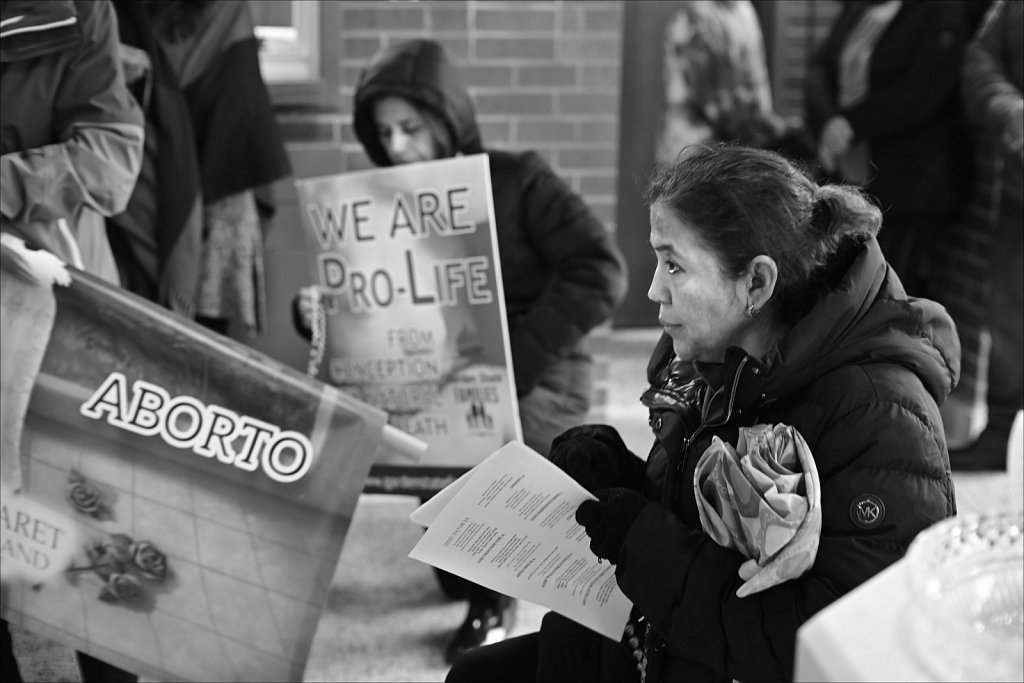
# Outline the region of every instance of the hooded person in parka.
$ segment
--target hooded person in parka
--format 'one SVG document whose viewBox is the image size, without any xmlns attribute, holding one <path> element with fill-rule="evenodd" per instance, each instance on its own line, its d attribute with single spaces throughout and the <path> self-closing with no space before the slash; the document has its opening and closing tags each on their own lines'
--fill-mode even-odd
<svg viewBox="0 0 1024 683">
<path fill-rule="evenodd" d="M 517 153 L 484 148 L 472 102 L 459 73 L 440 44 L 427 40 L 413 40 L 394 46 L 375 57 L 360 76 L 355 95 L 353 123 L 356 134 L 370 159 L 380 167 L 394 164 L 379 135 L 373 109 L 377 101 L 386 96 L 399 96 L 434 118 L 442 127 L 436 134 L 442 144 L 439 158 L 488 152 L 495 217 L 516 385 L 521 407 L 531 403 L 530 394 L 539 388 L 564 397 L 545 407 L 545 412 L 586 414 L 591 394 L 590 356 L 585 347 L 586 333 L 610 318 L 625 292 L 625 263 L 608 230 L 535 151 Z M 541 417 L 521 414 L 527 444 L 544 453 L 560 430 L 543 429 L 543 436 L 535 436 L 531 421 Z"/>
<path fill-rule="evenodd" d="M 486 149 L 481 139 L 473 103 L 457 69 L 441 45 L 429 40 L 412 40 L 389 47 L 376 55 L 362 72 L 354 96 L 353 124 L 355 133 L 374 165 L 384 166 L 486 152 L 488 156 L 497 239 L 520 420 L 526 445 L 546 455 L 554 437 L 572 426 L 586 421 L 593 388 L 593 361 L 586 344 L 589 332 L 610 318 L 626 292 L 625 260 L 606 227 L 537 153 Z M 445 652 L 449 661 L 488 640 L 500 639 L 499 628 L 507 635 L 509 598 L 439 571 L 442 585 L 450 595 L 470 598 L 469 614 Z M 386 121 L 382 111 L 397 101 L 411 107 L 408 115 L 425 124 L 430 135 L 427 142 L 407 119 Z M 306 327 L 299 312 L 299 327 Z"/>
<path fill-rule="evenodd" d="M 647 368 L 651 387 L 643 396 L 656 441 L 645 463 L 627 450 L 610 426 L 585 426 L 558 437 L 551 458 L 598 497 L 576 510 L 597 555 L 614 563 L 619 587 L 635 606 L 626 637 L 619 644 L 549 613 L 532 645 L 524 641 L 511 659 L 490 657 L 489 647 L 466 656 L 449 675 L 448 681 L 471 680 L 516 660 L 529 679 L 552 680 L 571 671 L 576 680 L 638 680 L 637 662 L 648 681 L 763 681 L 792 679 L 797 628 L 815 613 L 902 557 L 916 533 L 957 512 L 939 408 L 959 377 L 960 344 L 952 320 L 938 303 L 909 297 L 877 245 L 880 212 L 851 187 L 818 186 L 775 153 L 723 146 L 691 149 L 672 166 L 657 172 L 650 186 L 651 244 L 659 258 L 648 296 L 660 306 L 659 319 L 665 329 Z M 742 553 L 717 544 L 702 526 L 695 493 L 695 466 L 715 436 L 735 446 L 739 429 L 757 424 L 790 425 L 807 441 L 818 475 L 822 521 L 816 557 L 804 574 L 740 598 Z M 518 646 L 510 640 L 500 646 L 507 654 Z"/>
</svg>

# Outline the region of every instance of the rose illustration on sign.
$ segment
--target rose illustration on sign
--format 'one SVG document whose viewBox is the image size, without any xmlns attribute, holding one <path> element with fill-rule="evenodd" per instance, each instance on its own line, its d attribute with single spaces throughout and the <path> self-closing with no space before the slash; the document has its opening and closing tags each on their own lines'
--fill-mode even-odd
<svg viewBox="0 0 1024 683">
<path fill-rule="evenodd" d="M 78 512 L 100 520 L 111 519 L 113 516 L 106 501 L 106 496 L 93 484 L 87 480 L 76 470 L 72 469 L 69 473 L 68 480 L 67 498 L 74 509 Z"/>
<path fill-rule="evenodd" d="M 101 601 L 146 609 L 152 608 L 154 601 L 153 593 L 160 584 L 164 584 L 171 575 L 166 556 L 150 540 L 136 541 L 126 534 L 114 533 L 104 540 L 96 539 L 84 548 L 89 564 L 80 567 L 72 566 L 67 571 L 70 581 L 75 582 L 77 573 L 91 571 L 104 581 L 98 596 Z"/>
<path fill-rule="evenodd" d="M 163 581 L 167 575 L 167 565 L 166 556 L 147 540 L 131 544 L 132 563 L 145 578 L 158 582 Z"/>
<path fill-rule="evenodd" d="M 130 574 L 113 573 L 107 578 L 107 583 L 101 589 L 99 599 L 110 602 L 122 602 L 129 603 L 138 602 L 143 599 L 143 590 L 138 580 Z"/>
<path fill-rule="evenodd" d="M 95 538 L 83 548 L 88 561 L 85 566 L 70 566 L 66 571 L 69 580 L 77 584 L 77 576 L 83 572 L 93 572 L 104 582 L 98 596 L 102 601 L 145 609 L 152 608 L 154 601 L 153 592 L 170 577 L 170 572 L 166 556 L 153 542 L 146 540 L 136 540 L 124 533 L 111 533 L 101 538 Z M 76 511 L 99 520 L 108 520 L 114 517 L 108 502 L 114 493 L 108 493 L 73 469 L 68 474 L 67 500 Z"/>
<path fill-rule="evenodd" d="M 156 585 L 164 583 L 170 574 L 166 556 L 149 540 L 137 541 L 123 533 L 112 533 L 102 539 L 95 539 L 84 548 L 88 563 L 84 566 L 71 566 L 65 571 L 71 583 L 77 583 L 77 574 L 84 572 L 94 572 L 103 582 L 98 597 L 102 601 L 149 610 L 154 604 L 153 592 Z M 67 500 L 78 513 L 100 520 L 112 519 L 113 515 L 108 504 L 108 495 L 73 468 L 68 475 Z"/>
</svg>

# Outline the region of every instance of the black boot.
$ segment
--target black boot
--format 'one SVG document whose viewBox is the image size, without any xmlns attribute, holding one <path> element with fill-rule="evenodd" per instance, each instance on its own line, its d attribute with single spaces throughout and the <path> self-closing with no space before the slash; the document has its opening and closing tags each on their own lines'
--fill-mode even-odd
<svg viewBox="0 0 1024 683">
<path fill-rule="evenodd" d="M 1007 452 L 1010 433 L 1018 407 L 990 406 L 988 421 L 984 430 L 975 442 L 963 448 L 949 451 L 951 469 L 955 471 L 1005 471 L 1007 464 Z"/>
<path fill-rule="evenodd" d="M 466 618 L 463 623 L 455 633 L 445 652 L 445 660 L 450 664 L 462 654 L 480 646 L 502 641 L 507 638 L 514 625 L 516 616 L 516 600 L 507 596 L 501 595 L 492 598 L 471 598 Z"/>
</svg>

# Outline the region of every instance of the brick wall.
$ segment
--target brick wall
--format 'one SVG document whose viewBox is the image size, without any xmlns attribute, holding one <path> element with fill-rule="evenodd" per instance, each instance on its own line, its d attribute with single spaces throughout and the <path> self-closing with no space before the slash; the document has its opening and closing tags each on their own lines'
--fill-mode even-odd
<svg viewBox="0 0 1024 683">
<path fill-rule="evenodd" d="M 476 106 L 485 144 L 490 147 L 537 150 L 583 196 L 598 215 L 610 223 L 614 215 L 614 181 L 618 107 L 621 3 L 608 1 L 540 2 L 504 1 L 432 2 L 369 2 L 346 1 L 341 9 L 342 83 L 342 148 L 349 168 L 363 168 L 368 164 L 348 124 L 353 87 L 361 65 L 379 48 L 414 37 L 432 37 L 445 45 L 462 69 Z"/>
<path fill-rule="evenodd" d="M 408 38 L 430 36 L 445 44 L 461 67 L 477 104 L 484 140 L 491 147 L 537 150 L 577 190 L 614 231 L 615 226 L 618 155 L 617 151 L 623 0 L 511 0 L 425 1 L 347 0 L 333 3 L 324 14 L 324 54 L 337 62 L 324 67 L 337 74 L 336 108 L 282 109 L 279 117 L 298 178 L 366 168 L 370 166 L 352 132 L 350 110 L 353 87 L 362 65 L 379 47 Z M 942 278 L 934 295 L 951 309 L 964 344 L 963 392 L 973 397 L 983 359 L 979 321 L 987 228 L 979 198 L 986 192 L 984 174 L 970 214 L 940 253 Z M 291 328 L 290 301 L 298 287 L 313 279 L 304 260 L 294 192 L 289 180 L 276 188 L 281 207 L 269 230 L 266 250 L 270 329 L 262 336 L 244 341 L 295 367 L 305 367 L 306 346 Z M 809 51 L 824 37 L 840 6 L 835 0 L 756 2 L 763 23 L 777 110 L 788 117 L 799 117 L 802 111 L 802 86 Z"/>
<path fill-rule="evenodd" d="M 763 28 L 767 57 L 772 84 L 774 107 L 779 114 L 790 119 L 800 119 L 803 113 L 803 94 L 809 56 L 826 36 L 830 27 L 841 8 L 841 4 L 835 0 L 791 0 L 779 2 L 774 0 L 755 2 Z"/>
<path fill-rule="evenodd" d="M 594 211 L 614 231 L 622 3 L 615 1 L 509 1 L 489 0 L 410 2 L 350 0 L 335 5 L 322 32 L 324 41 L 333 41 L 340 90 L 335 109 L 286 108 L 278 115 L 298 178 L 362 169 L 370 166 L 351 128 L 351 100 L 358 73 L 371 55 L 381 47 L 415 37 L 432 37 L 445 45 L 461 68 L 476 106 L 486 147 L 538 151 L 587 202 Z M 303 262 L 294 189 L 281 182 L 275 189 L 281 207 L 269 230 L 266 248 L 270 330 L 248 343 L 295 367 L 305 367 L 305 346 L 291 329 L 290 302 L 296 288 L 312 277 Z"/>
</svg>

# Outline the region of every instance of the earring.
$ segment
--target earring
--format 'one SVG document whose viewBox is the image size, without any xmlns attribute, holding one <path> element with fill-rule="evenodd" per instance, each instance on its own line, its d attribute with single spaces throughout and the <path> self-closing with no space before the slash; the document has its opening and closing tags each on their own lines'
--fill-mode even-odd
<svg viewBox="0 0 1024 683">
<path fill-rule="evenodd" d="M 754 304 L 751 303 L 746 306 L 745 312 L 748 318 L 753 318 L 757 316 L 760 310 L 760 309 L 755 308 Z"/>
</svg>

